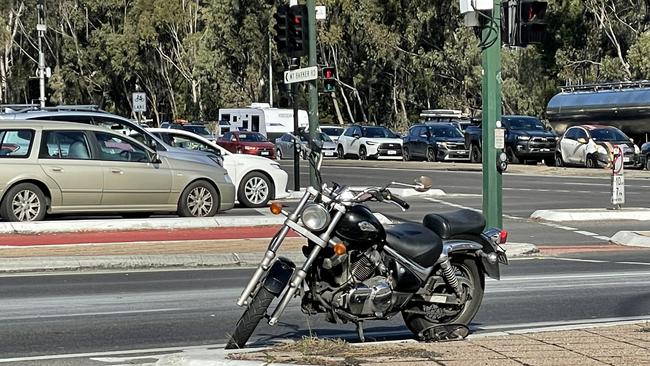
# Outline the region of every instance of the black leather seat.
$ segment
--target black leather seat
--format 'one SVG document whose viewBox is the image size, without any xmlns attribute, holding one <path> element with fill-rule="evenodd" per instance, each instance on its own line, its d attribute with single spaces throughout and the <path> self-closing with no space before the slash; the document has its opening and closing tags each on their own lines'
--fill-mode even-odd
<svg viewBox="0 0 650 366">
<path fill-rule="evenodd" d="M 424 267 L 429 267 L 433 265 L 440 256 L 442 251 L 442 240 L 433 232 L 420 224 L 412 223 L 401 223 L 403 224 L 386 225 L 385 229 L 386 233 L 386 239 L 388 246 L 396 251 L 403 256 Z"/>
<path fill-rule="evenodd" d="M 484 216 L 480 213 L 472 210 L 464 209 L 460 210 L 441 214 L 434 213 L 426 215 L 423 220 L 423 224 L 428 228 L 437 234 L 443 239 L 448 239 L 460 234 L 480 234 L 484 229 L 486 224 Z"/>
</svg>

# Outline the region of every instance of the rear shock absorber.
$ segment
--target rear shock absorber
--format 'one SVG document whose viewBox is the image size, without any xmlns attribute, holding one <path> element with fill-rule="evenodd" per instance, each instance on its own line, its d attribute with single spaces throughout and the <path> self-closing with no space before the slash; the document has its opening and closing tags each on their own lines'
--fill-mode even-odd
<svg viewBox="0 0 650 366">
<path fill-rule="evenodd" d="M 440 265 L 442 269 L 444 278 L 447 282 L 452 288 L 458 297 L 461 297 L 462 295 L 461 289 L 453 267 L 450 262 L 448 258 L 443 261 Z"/>
</svg>

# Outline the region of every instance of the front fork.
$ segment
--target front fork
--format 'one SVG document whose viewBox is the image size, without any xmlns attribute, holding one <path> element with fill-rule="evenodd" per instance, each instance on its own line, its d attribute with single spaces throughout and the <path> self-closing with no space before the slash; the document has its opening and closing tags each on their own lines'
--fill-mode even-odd
<svg viewBox="0 0 650 366">
<path fill-rule="evenodd" d="M 276 253 L 286 236 L 289 229 L 293 230 L 316 244 L 299 270 L 294 272 L 289 282 L 289 286 L 269 320 L 269 325 L 275 325 L 288 304 L 304 280 L 311 266 L 317 258 L 321 250 L 329 244 L 331 235 L 337 224 L 345 212 L 345 207 L 336 203 L 334 206 L 337 211 L 326 231 L 319 236 L 314 235 L 313 233 L 298 223 L 298 219 L 307 202 L 312 195 L 318 195 L 317 191 L 310 187 L 300 202 L 294 213 L 288 216 L 285 225 L 271 243 L 265 255 L 253 276 L 244 290 L 237 304 L 240 306 L 247 305 L 247 300 L 255 289 L 262 277 L 269 269 L 276 256 Z"/>
</svg>

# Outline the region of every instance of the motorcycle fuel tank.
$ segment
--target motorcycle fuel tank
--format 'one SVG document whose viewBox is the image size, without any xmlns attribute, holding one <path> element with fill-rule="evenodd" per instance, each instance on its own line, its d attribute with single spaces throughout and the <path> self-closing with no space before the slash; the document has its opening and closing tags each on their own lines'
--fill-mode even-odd
<svg viewBox="0 0 650 366">
<path fill-rule="evenodd" d="M 362 205 L 357 205 L 349 208 L 338 224 L 335 230 L 335 235 L 351 244 L 369 245 L 377 244 L 385 240 L 386 236 L 384 229 L 382 225 L 369 208 Z"/>
</svg>

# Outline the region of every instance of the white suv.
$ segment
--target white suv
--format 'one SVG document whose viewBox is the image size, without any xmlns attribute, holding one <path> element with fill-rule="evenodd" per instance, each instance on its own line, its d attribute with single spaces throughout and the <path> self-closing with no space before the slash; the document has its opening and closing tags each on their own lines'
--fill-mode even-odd
<svg viewBox="0 0 650 366">
<path fill-rule="evenodd" d="M 339 137 L 337 145 L 337 153 L 339 158 L 343 159 L 350 155 L 354 155 L 361 160 L 383 157 L 396 158 L 402 159 L 402 139 L 397 135 L 387 128 L 383 126 L 368 126 L 352 125 L 345 130 L 343 134 Z"/>
</svg>

